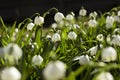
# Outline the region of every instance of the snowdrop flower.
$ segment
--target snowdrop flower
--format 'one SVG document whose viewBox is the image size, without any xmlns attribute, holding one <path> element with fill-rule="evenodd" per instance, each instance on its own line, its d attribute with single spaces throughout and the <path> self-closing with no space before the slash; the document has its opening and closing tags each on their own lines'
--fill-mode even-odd
<svg viewBox="0 0 120 80">
<path fill-rule="evenodd" d="M 64 17 L 63 13 L 59 12 L 57 12 L 54 17 L 54 20 L 57 22 L 59 22 L 63 20 L 64 18 Z"/>
<path fill-rule="evenodd" d="M 60 61 L 53 61 L 49 62 L 43 71 L 43 74 L 46 80 L 58 80 L 62 79 L 65 75 L 66 71 L 66 68 L 64 63 Z"/>
<path fill-rule="evenodd" d="M 21 73 L 14 67 L 7 67 L 9 68 L 5 68 L 1 73 L 1 80 L 21 80 Z"/>
<path fill-rule="evenodd" d="M 11 62 L 15 59 L 16 60 L 20 59 L 22 56 L 22 50 L 18 45 L 14 43 L 12 43 L 8 44 L 4 49 L 5 57 L 7 59 Z"/>
<path fill-rule="evenodd" d="M 113 47 L 105 47 L 107 48 L 103 49 L 101 56 L 103 61 L 106 62 L 115 61 L 117 58 L 117 53 Z"/>
<path fill-rule="evenodd" d="M 118 11 L 117 15 L 120 16 L 120 11 Z"/>
<path fill-rule="evenodd" d="M 98 74 L 95 80 L 114 80 L 114 79 L 111 73 L 107 72 L 102 72 Z"/>
<path fill-rule="evenodd" d="M 81 55 L 83 56 L 78 56 L 73 59 L 73 61 L 78 60 L 80 61 L 78 62 L 82 65 L 85 65 L 90 63 L 90 59 L 88 55 Z"/>
<path fill-rule="evenodd" d="M 68 35 L 68 39 L 75 40 L 77 38 L 77 34 L 74 32 L 69 32 Z"/>
<path fill-rule="evenodd" d="M 96 55 L 98 49 L 98 45 L 96 46 L 95 46 L 89 49 L 88 51 L 92 57 L 93 56 Z"/>
<path fill-rule="evenodd" d="M 119 34 L 120 32 L 120 28 L 115 28 L 113 32 L 115 34 Z"/>
<path fill-rule="evenodd" d="M 38 66 L 42 64 L 43 60 L 43 58 L 39 55 L 35 55 L 34 57 L 33 55 L 32 62 L 33 65 L 37 65 Z"/>
<path fill-rule="evenodd" d="M 66 17 L 66 20 L 70 21 L 74 19 L 74 16 L 72 14 L 68 14 Z"/>
<path fill-rule="evenodd" d="M 119 35 L 115 35 L 111 42 L 111 44 L 120 46 L 120 36 Z"/>
<path fill-rule="evenodd" d="M 44 18 L 41 16 L 36 16 L 34 20 L 34 22 L 36 25 L 40 25 L 44 23 Z"/>
<path fill-rule="evenodd" d="M 90 18 L 94 18 L 95 19 L 97 15 L 97 12 L 93 11 L 95 12 L 92 12 L 89 14 Z"/>
<path fill-rule="evenodd" d="M 95 19 L 90 19 L 88 23 L 88 26 L 91 27 L 95 27 L 99 24 L 98 23 Z"/>
<path fill-rule="evenodd" d="M 79 12 L 79 15 L 82 16 L 86 16 L 87 12 L 87 10 L 86 10 L 82 7 Z"/>
<path fill-rule="evenodd" d="M 119 22 L 120 22 L 120 20 L 119 16 L 114 16 L 113 19 L 114 17 L 114 21 Z"/>
<path fill-rule="evenodd" d="M 58 23 L 54 23 L 50 26 L 54 29 L 56 29 L 58 25 L 56 24 Z"/>
<path fill-rule="evenodd" d="M 35 24 L 31 22 L 31 24 L 30 22 L 27 26 L 27 30 L 32 30 Z"/>
<path fill-rule="evenodd" d="M 52 40 L 54 42 L 62 40 L 61 39 L 60 34 L 56 33 L 54 35 L 53 33 Z"/>
<path fill-rule="evenodd" d="M 113 26 L 114 20 L 113 16 L 107 16 L 106 19 L 106 28 L 111 28 Z"/>
<path fill-rule="evenodd" d="M 98 34 L 96 38 L 98 38 L 96 39 L 101 42 L 105 39 L 104 38 L 103 34 Z"/>
</svg>

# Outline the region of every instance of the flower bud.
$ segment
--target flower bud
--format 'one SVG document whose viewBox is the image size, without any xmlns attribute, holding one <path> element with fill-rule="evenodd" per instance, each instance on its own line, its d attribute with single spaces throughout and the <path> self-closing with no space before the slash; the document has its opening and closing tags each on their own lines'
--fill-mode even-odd
<svg viewBox="0 0 120 80">
<path fill-rule="evenodd" d="M 14 67 L 8 67 L 10 68 L 6 68 L 2 71 L 1 76 L 1 80 L 21 80 L 21 73 Z"/>
<path fill-rule="evenodd" d="M 107 72 L 103 72 L 99 73 L 96 77 L 95 80 L 114 80 L 114 79 L 111 73 Z"/>
<path fill-rule="evenodd" d="M 91 48 L 87 51 L 91 54 L 89 55 L 93 56 L 96 55 L 98 48 L 98 46 L 95 46 Z"/>
<path fill-rule="evenodd" d="M 43 60 L 43 58 L 39 55 L 35 55 L 34 57 L 33 55 L 32 62 L 33 65 L 37 65 L 38 66 L 42 64 Z"/>
<path fill-rule="evenodd" d="M 33 23 L 29 23 L 27 26 L 27 30 L 32 30 L 35 24 Z"/>
<path fill-rule="evenodd" d="M 75 40 L 77 38 L 77 34 L 74 32 L 69 32 L 68 35 L 68 39 Z"/>
<path fill-rule="evenodd" d="M 64 15 L 60 12 L 57 12 L 54 17 L 54 20 L 57 22 L 59 22 L 63 20 L 64 19 Z"/>
<path fill-rule="evenodd" d="M 54 29 L 56 29 L 58 25 L 56 24 L 58 23 L 54 23 L 50 26 Z"/>
<path fill-rule="evenodd" d="M 43 71 L 43 74 L 46 80 L 59 80 L 63 79 L 64 75 L 65 77 L 66 68 L 64 63 L 60 61 L 53 61 L 49 62 Z"/>
<path fill-rule="evenodd" d="M 34 20 L 34 24 L 39 25 L 43 24 L 44 22 L 44 18 L 40 16 L 36 16 Z"/>
<path fill-rule="evenodd" d="M 106 62 L 115 61 L 117 58 L 117 53 L 113 47 L 105 47 L 107 48 L 103 49 L 101 56 L 103 61 Z"/>
<path fill-rule="evenodd" d="M 54 35 L 53 33 L 52 40 L 54 42 L 62 40 L 61 39 L 60 34 L 56 33 Z"/>
<path fill-rule="evenodd" d="M 66 20 L 70 21 L 74 19 L 74 16 L 72 14 L 68 14 L 66 17 Z"/>
</svg>

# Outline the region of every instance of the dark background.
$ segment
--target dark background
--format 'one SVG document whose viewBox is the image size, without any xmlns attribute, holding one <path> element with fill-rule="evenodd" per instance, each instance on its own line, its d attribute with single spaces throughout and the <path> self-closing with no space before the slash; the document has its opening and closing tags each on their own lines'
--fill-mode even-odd
<svg viewBox="0 0 120 80">
<path fill-rule="evenodd" d="M 10 23 L 15 21 L 16 19 L 18 22 L 26 18 L 31 16 L 32 15 L 37 12 L 41 14 L 41 15 L 49 9 L 53 7 L 57 8 L 59 11 L 64 13 L 65 14 L 66 14 L 72 11 L 76 13 L 77 15 L 79 11 L 82 6 L 84 6 L 84 8 L 88 10 L 88 13 L 95 10 L 95 11 L 99 11 L 104 12 L 108 11 L 114 7 L 119 6 L 120 4 L 120 0 L 1 0 L 0 3 L 0 15 L 6 23 Z M 51 17 L 53 17 L 53 14 L 50 15 L 46 17 L 49 17 L 45 19 L 47 19 L 47 21 L 51 21 Z"/>
</svg>

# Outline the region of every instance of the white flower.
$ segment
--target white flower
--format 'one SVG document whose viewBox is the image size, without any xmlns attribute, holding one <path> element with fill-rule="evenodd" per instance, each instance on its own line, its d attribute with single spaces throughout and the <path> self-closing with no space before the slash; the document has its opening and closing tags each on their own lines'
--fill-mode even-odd
<svg viewBox="0 0 120 80">
<path fill-rule="evenodd" d="M 34 24 L 39 25 L 43 24 L 44 22 L 44 18 L 41 16 L 36 16 L 34 20 Z"/>
<path fill-rule="evenodd" d="M 96 39 L 101 42 L 105 39 L 104 38 L 103 34 L 98 34 L 96 38 L 98 38 Z"/>
<path fill-rule="evenodd" d="M 113 26 L 114 20 L 113 16 L 107 16 L 106 19 L 106 28 L 111 28 Z"/>
<path fill-rule="evenodd" d="M 120 46 L 120 36 L 119 35 L 115 35 L 111 42 L 111 44 Z"/>
<path fill-rule="evenodd" d="M 118 11 L 117 15 L 120 16 L 120 11 Z"/>
<path fill-rule="evenodd" d="M 91 48 L 87 51 L 91 54 L 89 55 L 93 56 L 96 55 L 98 48 L 98 46 L 95 46 Z"/>
<path fill-rule="evenodd" d="M 54 42 L 62 40 L 61 39 L 60 34 L 56 33 L 54 35 L 53 33 L 52 40 Z"/>
<path fill-rule="evenodd" d="M 64 63 L 60 61 L 52 61 L 50 62 L 49 62 L 43 71 L 43 74 L 46 80 L 59 80 L 63 78 L 65 76 L 66 68 Z"/>
<path fill-rule="evenodd" d="M 54 29 L 56 29 L 58 25 L 56 24 L 58 23 L 54 23 L 50 26 Z"/>
<path fill-rule="evenodd" d="M 73 28 L 76 29 L 80 28 L 81 27 L 77 24 L 73 24 Z"/>
<path fill-rule="evenodd" d="M 49 35 L 46 36 L 47 39 L 51 39 L 51 36 Z"/>
<path fill-rule="evenodd" d="M 74 16 L 72 14 L 68 14 L 66 17 L 66 20 L 70 21 L 74 19 Z"/>
<path fill-rule="evenodd" d="M 74 32 L 69 32 L 68 35 L 68 39 L 75 40 L 77 38 L 77 34 Z"/>
<path fill-rule="evenodd" d="M 90 18 L 94 18 L 95 19 L 97 15 L 97 12 L 93 11 L 95 12 L 92 12 L 89 14 Z"/>
<path fill-rule="evenodd" d="M 88 26 L 91 27 L 95 27 L 99 24 L 98 23 L 96 20 L 92 19 L 90 19 L 88 23 Z"/>
<path fill-rule="evenodd" d="M 120 20 L 119 16 L 114 16 L 113 19 L 114 17 L 114 21 L 119 22 L 120 22 Z"/>
<path fill-rule="evenodd" d="M 117 58 L 117 54 L 116 50 L 112 47 L 105 47 L 107 48 L 103 49 L 101 56 L 103 61 L 106 62 L 115 61 Z"/>
<path fill-rule="evenodd" d="M 31 24 L 30 22 L 27 26 L 27 30 L 32 30 L 35 24 L 31 22 Z"/>
<path fill-rule="evenodd" d="M 82 6 L 82 9 L 80 9 L 79 14 L 81 16 L 86 16 L 87 12 Z"/>
<path fill-rule="evenodd" d="M 54 20 L 57 22 L 59 22 L 63 20 L 64 18 L 64 17 L 63 13 L 59 12 L 57 12 L 54 17 Z"/>
<path fill-rule="evenodd" d="M 107 72 L 102 72 L 98 74 L 95 80 L 114 80 L 114 79 L 111 73 Z"/>
<path fill-rule="evenodd" d="M 85 65 L 90 63 L 90 59 L 88 55 L 81 55 L 83 56 L 78 56 L 73 59 L 75 62 L 75 60 L 79 60 L 79 62 L 81 65 Z"/>
<path fill-rule="evenodd" d="M 43 58 L 39 55 L 35 55 L 34 57 L 33 55 L 32 62 L 33 65 L 37 65 L 38 66 L 42 64 L 43 60 Z"/>
<path fill-rule="evenodd" d="M 17 60 L 21 58 L 22 56 L 22 50 L 18 45 L 14 43 L 11 43 L 9 44 L 4 48 L 5 58 L 9 60 L 10 61 L 15 60 L 13 59 Z"/>
<path fill-rule="evenodd" d="M 21 80 L 21 73 L 14 67 L 8 67 L 10 68 L 6 68 L 2 71 L 1 76 L 1 80 Z"/>
</svg>

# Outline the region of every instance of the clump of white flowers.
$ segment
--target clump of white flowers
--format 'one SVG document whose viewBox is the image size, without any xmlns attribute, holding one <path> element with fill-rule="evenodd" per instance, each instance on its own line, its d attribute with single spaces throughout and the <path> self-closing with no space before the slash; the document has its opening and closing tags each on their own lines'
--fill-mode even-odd
<svg viewBox="0 0 120 80">
<path fill-rule="evenodd" d="M 76 40 L 77 36 L 77 34 L 76 33 L 72 31 L 73 32 L 69 32 L 68 35 L 68 39 L 75 40 Z"/>
<path fill-rule="evenodd" d="M 54 19 L 56 22 L 60 22 L 65 18 L 63 14 L 64 13 L 58 12 L 57 12 L 54 17 Z"/>
<path fill-rule="evenodd" d="M 114 79 L 111 73 L 109 72 L 104 72 L 104 71 L 100 73 L 96 76 L 95 80 L 114 80 Z"/>
<path fill-rule="evenodd" d="M 64 63 L 60 61 L 53 61 L 49 62 L 45 68 L 44 67 L 43 74 L 46 80 L 59 80 L 64 78 L 66 71 L 66 67 Z"/>
<path fill-rule="evenodd" d="M 36 16 L 34 20 L 34 24 L 39 25 L 43 24 L 44 22 L 44 18 L 41 16 Z"/>
<path fill-rule="evenodd" d="M 88 26 L 91 27 L 95 27 L 99 24 L 98 23 L 95 19 L 90 19 L 88 22 Z"/>
<path fill-rule="evenodd" d="M 42 64 L 43 60 L 43 59 L 40 55 L 36 55 L 34 56 L 33 56 L 32 60 L 32 64 L 38 66 Z"/>
<path fill-rule="evenodd" d="M 9 67 L 5 68 L 3 71 L 2 69 L 1 76 L 1 80 L 21 80 L 21 73 L 14 67 Z"/>
<path fill-rule="evenodd" d="M 16 61 L 22 57 L 22 50 L 18 45 L 14 43 L 11 43 L 7 45 L 4 49 L 5 59 L 8 59 L 8 61 L 12 62 L 10 63 L 14 62 L 15 59 Z"/>
<path fill-rule="evenodd" d="M 55 42 L 62 40 L 61 39 L 60 34 L 58 33 L 56 33 L 52 35 L 52 41 Z"/>
<path fill-rule="evenodd" d="M 27 30 L 32 30 L 35 25 L 35 24 L 31 22 L 31 24 L 30 22 L 27 26 Z"/>
<path fill-rule="evenodd" d="M 86 16 L 87 12 L 87 10 L 82 7 L 79 12 L 79 15 L 82 16 Z"/>
<path fill-rule="evenodd" d="M 96 38 L 96 39 L 101 42 L 105 39 L 104 38 L 103 34 L 98 34 Z"/>
<path fill-rule="evenodd" d="M 113 16 L 107 16 L 106 19 L 106 28 L 108 28 L 108 29 L 112 27 L 114 22 L 114 20 Z"/>
<path fill-rule="evenodd" d="M 77 56 L 72 60 L 76 61 L 74 60 L 79 60 L 79 62 L 81 65 L 85 65 L 90 63 L 90 59 L 88 55 L 84 55 L 80 56 Z"/>
<path fill-rule="evenodd" d="M 114 37 L 111 41 L 111 44 L 120 46 L 120 36 L 118 35 L 114 35 Z"/>
<path fill-rule="evenodd" d="M 102 60 L 105 62 L 115 61 L 117 58 L 117 54 L 116 50 L 112 47 L 107 47 L 103 49 L 101 56 Z"/>
</svg>

